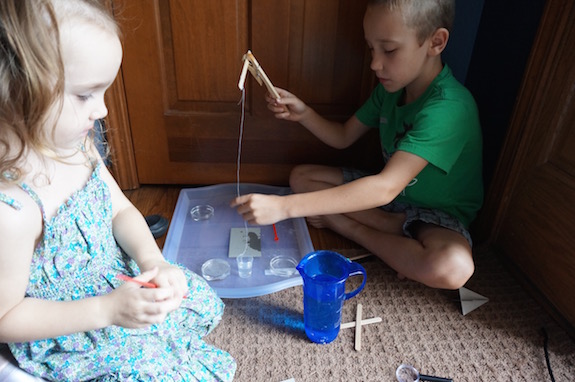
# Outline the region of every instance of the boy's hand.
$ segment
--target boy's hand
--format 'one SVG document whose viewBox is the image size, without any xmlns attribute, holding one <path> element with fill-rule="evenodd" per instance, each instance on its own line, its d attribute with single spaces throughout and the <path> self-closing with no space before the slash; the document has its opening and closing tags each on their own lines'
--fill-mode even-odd
<svg viewBox="0 0 575 382">
<path fill-rule="evenodd" d="M 280 96 L 280 98 L 276 99 L 268 93 L 266 95 L 267 107 L 274 113 L 276 118 L 283 119 L 296 122 L 300 122 L 308 109 L 307 105 L 305 103 L 289 92 L 283 89 L 276 87 L 276 90 Z"/>
<path fill-rule="evenodd" d="M 249 194 L 235 198 L 230 204 L 232 208 L 237 207 L 237 212 L 250 224 L 265 225 L 269 225 L 285 219 L 290 218 L 283 208 L 283 197 L 275 195 Z"/>
</svg>

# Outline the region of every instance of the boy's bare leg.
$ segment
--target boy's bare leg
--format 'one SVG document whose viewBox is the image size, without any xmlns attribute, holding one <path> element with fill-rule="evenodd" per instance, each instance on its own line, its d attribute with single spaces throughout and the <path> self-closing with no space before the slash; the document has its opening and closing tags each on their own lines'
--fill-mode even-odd
<svg viewBox="0 0 575 382">
<path fill-rule="evenodd" d="M 293 191 L 299 193 L 316 191 L 334 187 L 343 184 L 343 174 L 340 168 L 318 165 L 301 165 L 294 168 L 290 176 L 290 185 Z M 375 229 L 382 231 L 400 235 L 402 234 L 402 228 L 405 217 L 404 213 L 395 214 L 386 212 L 379 209 L 374 209 L 370 210 L 362 211 L 347 214 L 347 216 L 359 221 L 361 221 Z M 324 222 L 325 216 L 308 216 L 307 221 L 316 228 L 325 228 Z"/>
<path fill-rule="evenodd" d="M 457 232 L 431 224 L 417 223 L 415 227 L 415 238 L 409 238 L 403 235 L 402 225 L 405 220 L 405 214 L 388 213 L 377 208 L 343 215 L 329 215 L 307 218 L 315 227 L 326 227 L 359 244 L 381 259 L 399 274 L 432 287 L 450 289 L 456 289 L 464 285 L 473 273 L 474 267 L 471 248 L 465 238 Z M 290 179 L 290 184 L 295 192 L 309 192 L 336 186 L 343 183 L 343 176 L 340 169 L 324 166 L 307 165 L 296 167 Z"/>
<path fill-rule="evenodd" d="M 316 191 L 337 186 L 343 184 L 343 173 L 340 168 L 320 165 L 300 165 L 291 170 L 290 177 L 290 186 L 294 192 L 299 193 Z"/>
<path fill-rule="evenodd" d="M 402 235 L 403 233 L 403 224 L 406 218 L 404 213 L 391 213 L 378 209 L 373 209 L 369 210 L 361 211 L 345 214 L 345 215 L 353 220 L 360 221 L 364 224 L 374 229 L 391 234 Z M 314 228 L 330 228 L 326 221 L 326 216 L 314 216 L 305 218 Z"/>
<path fill-rule="evenodd" d="M 370 222 L 364 223 L 344 215 L 325 215 L 323 220 L 326 227 L 359 244 L 381 259 L 399 274 L 434 288 L 456 289 L 464 285 L 473 273 L 474 267 L 471 250 L 468 242 L 462 235 L 454 231 L 431 224 L 421 223 L 417 227 L 415 240 L 405 236 L 381 231 L 371 226 Z"/>
</svg>

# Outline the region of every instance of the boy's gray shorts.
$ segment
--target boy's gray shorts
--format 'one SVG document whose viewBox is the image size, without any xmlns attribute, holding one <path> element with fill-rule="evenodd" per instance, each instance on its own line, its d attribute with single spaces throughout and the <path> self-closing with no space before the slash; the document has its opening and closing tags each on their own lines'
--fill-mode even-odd
<svg viewBox="0 0 575 382">
<path fill-rule="evenodd" d="M 400 202 L 394 201 L 379 208 L 387 212 L 396 213 L 406 213 L 406 219 L 403 225 L 403 233 L 408 237 L 413 238 L 412 225 L 416 222 L 423 222 L 437 225 L 457 232 L 464 236 L 472 248 L 472 239 L 470 233 L 458 219 L 449 214 L 437 209 L 433 209 L 423 208 Z M 356 179 L 374 174 L 353 168 L 342 168 L 344 183 L 348 183 Z"/>
</svg>

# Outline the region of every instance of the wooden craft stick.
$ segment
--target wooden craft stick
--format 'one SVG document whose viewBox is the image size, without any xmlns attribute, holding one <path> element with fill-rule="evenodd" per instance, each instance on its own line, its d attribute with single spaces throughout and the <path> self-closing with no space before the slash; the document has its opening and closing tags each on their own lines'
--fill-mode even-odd
<svg viewBox="0 0 575 382">
<path fill-rule="evenodd" d="M 373 256 L 373 254 L 369 253 L 365 254 L 364 254 L 348 258 L 352 261 L 355 261 L 366 258 Z"/>
<path fill-rule="evenodd" d="M 238 88 L 242 91 L 244 90 L 247 73 L 249 71 L 257 82 L 261 85 L 265 85 L 268 91 L 276 100 L 280 98 L 279 94 L 258 62 L 255 57 L 249 49 L 243 57 L 243 65 L 238 84 Z M 282 107 L 283 111 L 288 111 L 287 106 L 283 105 Z"/>
<path fill-rule="evenodd" d="M 356 317 L 355 338 L 355 350 L 360 352 L 361 348 L 361 338 L 362 316 L 362 304 L 357 304 Z"/>
<path fill-rule="evenodd" d="M 382 321 L 381 317 L 376 317 L 374 318 L 366 319 L 361 321 L 361 325 L 364 326 L 369 324 L 378 323 Z M 340 325 L 340 329 L 356 328 L 356 322 L 354 321 L 352 322 L 345 323 Z"/>
<path fill-rule="evenodd" d="M 241 90 L 243 90 L 245 86 L 245 84 L 248 68 L 250 64 L 250 62 L 246 59 L 244 59 L 244 63 L 242 69 L 238 83 L 238 88 Z"/>
<path fill-rule="evenodd" d="M 263 83 L 266 87 L 271 95 L 276 99 L 279 99 L 280 97 L 275 88 L 266 74 L 250 50 L 248 50 L 246 54 L 246 60 L 252 65 L 248 65 L 248 68 L 256 80 L 261 84 Z"/>
</svg>

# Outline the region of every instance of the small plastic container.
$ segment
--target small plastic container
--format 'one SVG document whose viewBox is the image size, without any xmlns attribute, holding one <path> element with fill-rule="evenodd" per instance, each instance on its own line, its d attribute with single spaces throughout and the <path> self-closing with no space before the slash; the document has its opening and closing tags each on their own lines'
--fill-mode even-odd
<svg viewBox="0 0 575 382">
<path fill-rule="evenodd" d="M 207 281 L 211 281 L 222 280 L 230 275 L 230 267 L 229 263 L 225 260 L 221 259 L 210 259 L 203 263 L 201 269 L 202 275 Z"/>
<path fill-rule="evenodd" d="M 212 218 L 214 214 L 214 208 L 210 205 L 207 204 L 203 205 L 197 205 L 191 208 L 190 212 L 191 216 L 194 221 L 203 221 L 208 220 Z"/>
<path fill-rule="evenodd" d="M 289 256 L 284 256 L 280 255 L 273 257 L 270 261 L 270 273 L 273 275 L 283 277 L 289 277 L 297 273 L 297 268 L 296 270 L 297 263 L 295 259 Z"/>
</svg>

